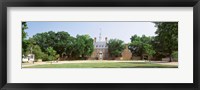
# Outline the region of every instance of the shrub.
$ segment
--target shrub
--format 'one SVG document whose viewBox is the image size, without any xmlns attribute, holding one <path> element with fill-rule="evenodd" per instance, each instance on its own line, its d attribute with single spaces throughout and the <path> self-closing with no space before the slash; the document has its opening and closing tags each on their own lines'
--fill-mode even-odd
<svg viewBox="0 0 200 90">
<path fill-rule="evenodd" d="M 49 61 L 48 55 L 44 53 L 43 57 L 42 58 L 43 61 Z"/>
<path fill-rule="evenodd" d="M 174 51 L 172 54 L 172 56 L 174 61 L 178 61 L 178 51 Z"/>
</svg>

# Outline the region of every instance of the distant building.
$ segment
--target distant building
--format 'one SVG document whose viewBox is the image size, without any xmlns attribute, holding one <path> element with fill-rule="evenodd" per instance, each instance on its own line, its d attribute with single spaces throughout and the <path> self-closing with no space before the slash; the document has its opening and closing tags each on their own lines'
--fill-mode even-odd
<svg viewBox="0 0 200 90">
<path fill-rule="evenodd" d="M 23 55 L 22 62 L 31 62 L 35 61 L 35 55 L 33 54 L 29 54 L 26 56 Z"/>
<path fill-rule="evenodd" d="M 93 53 L 92 53 L 91 57 L 88 58 L 91 60 L 107 60 L 112 59 L 109 54 L 107 43 L 108 42 L 108 38 L 106 36 L 105 38 L 102 42 L 101 38 L 102 40 L 101 34 L 100 32 L 99 38 L 98 42 L 96 36 L 93 41 L 94 49 Z M 132 54 L 128 48 L 128 44 L 126 44 L 126 47 L 122 53 L 121 57 L 116 57 L 116 59 L 120 58 L 118 59 L 130 60 L 132 58 Z"/>
<path fill-rule="evenodd" d="M 122 53 L 122 59 L 124 60 L 128 60 L 132 59 L 132 54 L 130 50 L 128 48 L 128 44 L 126 44 L 125 47 L 124 51 Z"/>
<path fill-rule="evenodd" d="M 95 42 L 93 42 L 94 48 L 94 50 L 90 58 L 91 59 L 102 60 L 109 59 L 109 56 L 107 42 L 107 36 L 104 41 L 101 40 L 102 36 L 101 38 L 101 32 L 99 36 L 99 41 L 97 41 L 96 36 L 93 41 Z"/>
</svg>

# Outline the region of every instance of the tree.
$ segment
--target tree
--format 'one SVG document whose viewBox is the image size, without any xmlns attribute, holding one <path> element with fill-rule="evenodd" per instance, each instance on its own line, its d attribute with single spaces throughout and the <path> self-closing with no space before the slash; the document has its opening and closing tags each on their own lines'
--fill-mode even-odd
<svg viewBox="0 0 200 90">
<path fill-rule="evenodd" d="M 37 34 L 33 36 L 34 41 L 36 41 L 36 44 L 40 46 L 43 52 L 50 46 L 55 48 L 56 43 L 57 39 L 56 41 L 57 36 L 56 38 L 56 33 L 52 31 L 48 31 L 50 32 L 38 33 Z"/>
<path fill-rule="evenodd" d="M 155 27 L 157 27 L 157 31 L 155 33 L 157 34 L 156 38 L 158 42 L 158 44 L 162 47 L 160 48 L 159 48 L 161 52 L 167 53 L 170 59 L 169 62 L 173 61 L 172 60 L 172 54 L 174 51 L 178 51 L 178 22 L 153 22 L 155 23 Z"/>
<path fill-rule="evenodd" d="M 75 37 L 70 37 L 69 40 L 70 41 L 67 49 L 66 52 L 68 52 L 69 58 L 70 59 L 74 59 L 78 56 L 75 54 L 77 54 L 76 50 L 77 52 L 77 48 L 74 47 L 78 47 L 76 45 L 76 41 L 77 41 Z"/>
<path fill-rule="evenodd" d="M 33 38 L 36 42 L 36 44 L 40 46 L 42 50 L 42 51 L 46 51 L 46 50 L 49 46 L 53 47 L 56 52 L 61 56 L 63 56 L 64 53 L 65 55 L 66 56 L 70 56 L 71 53 L 73 49 L 73 47 L 72 47 L 74 43 L 73 40 L 74 38 L 70 36 L 71 35 L 66 32 L 62 31 L 56 33 L 52 31 L 48 31 L 50 32 L 39 33 L 33 36 Z"/>
<path fill-rule="evenodd" d="M 27 29 L 28 29 L 27 23 L 26 22 L 22 22 L 22 55 L 25 55 L 25 53 L 27 50 L 29 42 L 26 40 L 27 34 L 25 31 Z"/>
<path fill-rule="evenodd" d="M 43 53 L 39 45 L 37 45 L 35 40 L 33 38 L 29 38 L 27 41 L 29 42 L 27 49 L 26 54 L 34 54 L 35 55 L 35 59 L 38 60 L 39 59 L 43 59 L 45 55 L 44 51 Z"/>
<path fill-rule="evenodd" d="M 108 50 L 109 54 L 113 57 L 117 57 L 122 55 L 121 54 L 125 48 L 125 45 L 123 41 L 118 39 L 110 39 L 107 44 L 108 46 Z"/>
<path fill-rule="evenodd" d="M 52 46 L 57 52 L 60 56 L 62 56 L 64 52 L 68 57 L 70 55 L 71 49 L 71 45 L 74 43 L 71 42 L 71 38 L 73 37 L 69 36 L 71 35 L 66 32 L 62 31 L 61 32 L 57 32 L 55 35 L 54 40 L 54 44 Z"/>
<path fill-rule="evenodd" d="M 52 47 L 48 47 L 46 50 L 46 52 L 48 56 L 48 61 L 52 61 L 57 59 L 59 56 L 56 52 Z"/>
<path fill-rule="evenodd" d="M 68 59 L 71 59 L 71 57 L 75 57 L 73 58 L 76 59 L 80 57 L 82 57 L 82 59 L 84 59 L 92 54 L 92 53 L 94 49 L 93 43 L 93 39 L 88 35 L 77 35 L 76 38 L 71 36 L 66 32 L 62 31 L 58 32 L 48 31 L 50 32 L 39 33 L 33 36 L 33 40 L 37 46 L 38 44 L 43 52 L 45 52 L 48 47 L 52 47 L 59 55 L 60 56 L 67 56 Z"/>
<path fill-rule="evenodd" d="M 178 51 L 174 51 L 172 54 L 173 60 L 174 58 L 177 62 L 178 60 Z"/>
<path fill-rule="evenodd" d="M 76 56 L 81 56 L 82 58 L 83 59 L 84 59 L 92 54 L 93 50 L 94 52 L 93 39 L 88 35 L 77 35 L 76 38 L 76 44 L 75 44 L 77 48 L 76 49 L 76 53 L 77 51 Z"/>
<path fill-rule="evenodd" d="M 156 53 L 152 46 L 153 45 L 147 44 L 146 45 L 145 43 L 144 48 L 145 53 L 149 55 L 150 56 L 152 56 Z"/>
<path fill-rule="evenodd" d="M 135 35 L 131 37 L 131 43 L 129 45 L 129 49 L 132 53 L 132 55 L 139 56 L 141 56 L 142 59 L 143 54 L 149 54 L 147 55 L 152 56 L 156 53 L 152 45 L 151 44 L 152 38 L 150 37 L 148 37 L 144 35 L 142 35 L 142 37 Z"/>
<path fill-rule="evenodd" d="M 33 49 L 32 53 L 36 56 L 35 57 L 36 60 L 41 59 L 43 59 L 45 55 L 44 51 L 43 53 L 42 51 L 38 45 L 36 45 L 32 47 L 32 51 Z"/>
<path fill-rule="evenodd" d="M 90 56 L 94 50 L 93 41 L 93 39 L 88 35 L 83 35 L 85 43 L 84 51 L 83 56 L 86 57 Z"/>
<path fill-rule="evenodd" d="M 26 22 L 22 22 L 22 40 L 24 40 L 27 36 L 27 32 L 26 34 L 25 30 L 28 29 L 27 23 Z"/>
</svg>

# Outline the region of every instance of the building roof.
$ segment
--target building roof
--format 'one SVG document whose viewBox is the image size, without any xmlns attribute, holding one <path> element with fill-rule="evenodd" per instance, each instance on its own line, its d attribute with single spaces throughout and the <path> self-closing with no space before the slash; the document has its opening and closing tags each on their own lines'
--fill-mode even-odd
<svg viewBox="0 0 200 90">
<path fill-rule="evenodd" d="M 98 42 L 94 42 L 94 47 L 99 49 L 108 48 L 107 43 L 106 41 L 96 41 Z"/>
</svg>

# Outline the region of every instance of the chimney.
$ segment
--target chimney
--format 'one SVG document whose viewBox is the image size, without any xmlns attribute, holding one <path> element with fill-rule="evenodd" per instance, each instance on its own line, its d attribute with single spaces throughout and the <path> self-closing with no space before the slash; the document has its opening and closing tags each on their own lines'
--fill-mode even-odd
<svg viewBox="0 0 200 90">
<path fill-rule="evenodd" d="M 96 36 L 94 39 L 94 42 L 96 42 Z"/>
<path fill-rule="evenodd" d="M 107 37 L 105 37 L 105 41 L 107 42 Z"/>
</svg>

